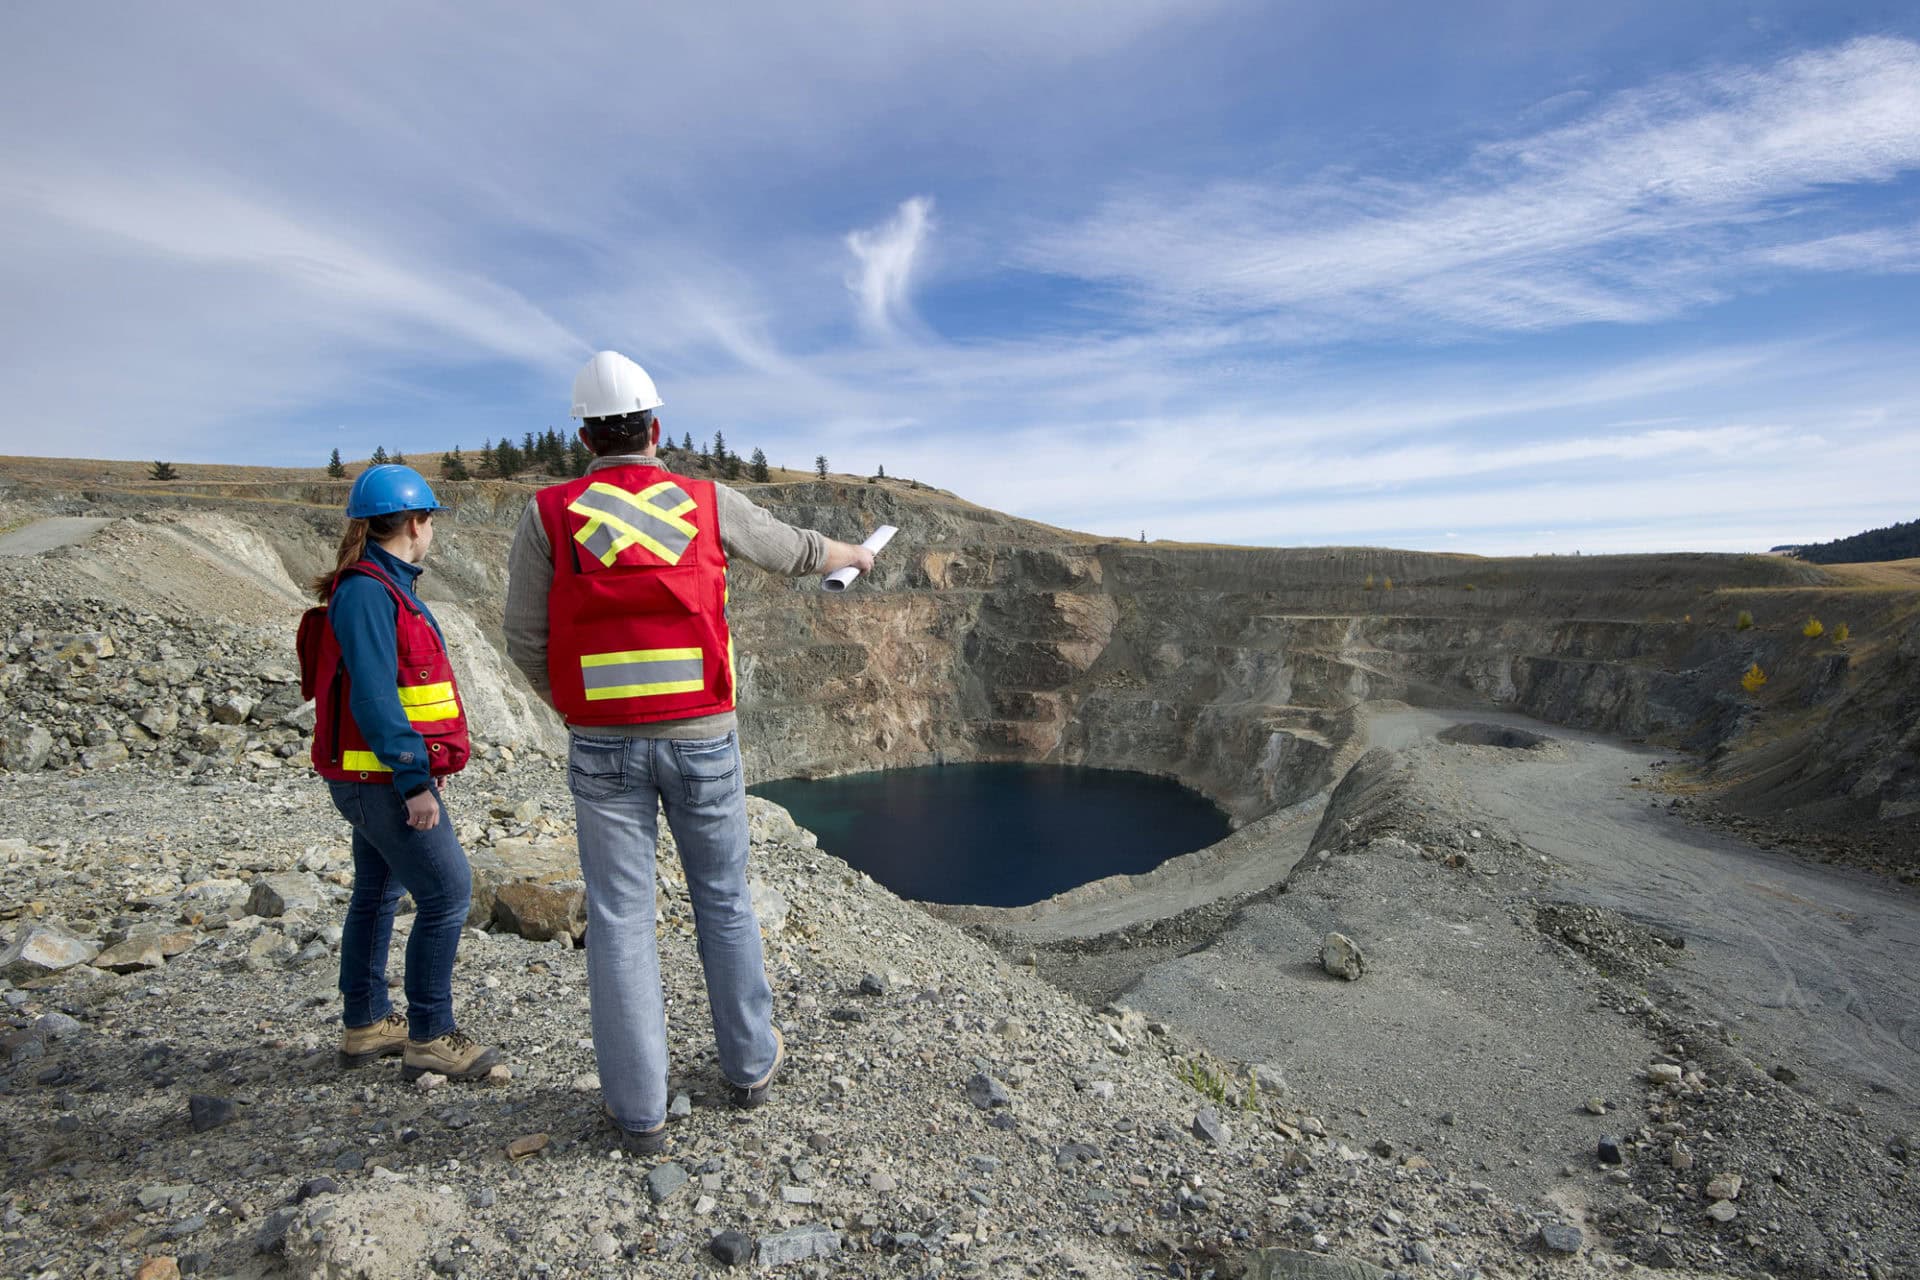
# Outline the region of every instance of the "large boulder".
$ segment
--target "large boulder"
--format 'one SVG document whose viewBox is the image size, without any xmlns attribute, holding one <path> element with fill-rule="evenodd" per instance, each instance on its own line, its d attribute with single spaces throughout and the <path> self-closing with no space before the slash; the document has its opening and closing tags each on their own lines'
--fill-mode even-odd
<svg viewBox="0 0 1920 1280">
<path fill-rule="evenodd" d="M 545 884 L 577 880 L 580 874 L 576 846 L 571 837 L 535 841 L 528 838 L 505 838 L 490 848 L 473 849 L 469 855 L 471 874 L 471 903 L 467 922 L 470 926 L 484 928 L 494 921 L 496 897 L 502 885 L 527 882 Z"/>
<path fill-rule="evenodd" d="M 16 981 L 24 981 L 54 973 L 91 961 L 100 951 L 100 945 L 90 940 L 77 938 L 52 925 L 32 924 L 25 927 L 12 944 L 0 953 L 0 974 Z"/>
<path fill-rule="evenodd" d="M 245 746 L 249 731 L 242 725 L 216 724 L 203 725 L 192 735 L 191 744 L 195 750 L 207 756 L 229 760 L 238 758 Z"/>
<path fill-rule="evenodd" d="M 100 952 L 93 960 L 95 967 L 119 974 L 124 974 L 159 968 L 165 964 L 166 958 L 157 935 L 131 937 Z"/>
<path fill-rule="evenodd" d="M 53 740 L 50 734 L 38 725 L 15 723 L 0 729 L 0 768 L 15 772 L 33 772 L 45 767 L 53 747 Z"/>
<path fill-rule="evenodd" d="M 104 769 L 127 763 L 130 758 L 129 749 L 124 743 L 116 740 L 85 750 L 81 756 L 81 764 L 88 770 Z"/>
<path fill-rule="evenodd" d="M 586 927 L 586 903 L 584 886 L 578 879 L 553 883 L 523 881 L 500 885 L 494 897 L 493 921 L 501 928 L 534 941 L 550 941 L 556 938 L 576 940 L 584 935 Z"/>
<path fill-rule="evenodd" d="M 207 709 L 213 720 L 224 725 L 239 725 L 244 723 L 255 706 L 255 700 L 241 693 L 231 691 L 215 695 L 208 700 Z"/>
<path fill-rule="evenodd" d="M 298 872 L 282 872 L 256 877 L 246 907 L 250 914 L 268 918 L 277 917 L 296 911 L 319 909 L 327 899 L 319 879 L 309 874 Z"/>
<path fill-rule="evenodd" d="M 1365 964 L 1361 949 L 1350 937 L 1338 932 L 1329 932 L 1324 937 L 1321 952 L 1321 966 L 1327 974 L 1351 981 L 1359 979 L 1364 972 Z"/>
</svg>

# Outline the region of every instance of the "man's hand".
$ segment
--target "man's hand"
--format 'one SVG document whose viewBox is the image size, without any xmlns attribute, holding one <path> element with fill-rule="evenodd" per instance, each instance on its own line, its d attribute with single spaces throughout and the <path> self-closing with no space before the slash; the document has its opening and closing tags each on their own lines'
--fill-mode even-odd
<svg viewBox="0 0 1920 1280">
<path fill-rule="evenodd" d="M 871 572 L 874 562 L 874 553 L 862 545 L 846 543 L 828 539 L 827 558 L 821 573 L 831 573 L 850 566 L 858 568 L 862 573 Z"/>
<path fill-rule="evenodd" d="M 441 808 L 439 800 L 433 789 L 429 789 L 406 799 L 407 824 L 409 828 L 421 831 L 430 830 L 440 822 Z"/>
</svg>

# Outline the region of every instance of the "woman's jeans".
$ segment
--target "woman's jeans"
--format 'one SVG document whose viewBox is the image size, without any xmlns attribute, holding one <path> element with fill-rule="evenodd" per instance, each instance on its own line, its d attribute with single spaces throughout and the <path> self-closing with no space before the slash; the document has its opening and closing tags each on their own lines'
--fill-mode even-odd
<svg viewBox="0 0 1920 1280">
<path fill-rule="evenodd" d="M 575 798 L 579 854 L 587 888 L 587 946 L 593 1037 L 604 1099 L 616 1123 L 630 1130 L 649 1130 L 665 1123 L 669 1059 L 663 994 L 655 934 L 655 863 L 659 813 L 663 807 L 685 871 L 722 1073 L 731 1084 L 754 1085 L 772 1070 L 776 1051 L 771 1024 L 772 997 L 746 875 L 749 842 L 741 761 L 735 734 L 701 741 L 595 736 L 575 729 L 571 737 L 569 784 Z"/>
<path fill-rule="evenodd" d="M 391 783 L 328 781 L 334 805 L 352 826 L 353 886 L 343 926 L 339 987 L 344 998 L 343 1023 L 353 1028 L 381 1021 L 391 1010 L 386 977 L 387 959 L 395 911 L 403 892 L 412 894 L 417 911 L 407 946 L 404 988 L 408 1003 L 409 1038 L 425 1043 L 455 1029 L 450 980 L 461 932 L 470 908 L 471 870 L 443 803 L 439 824 L 426 832 L 407 827 L 405 803 Z"/>
</svg>

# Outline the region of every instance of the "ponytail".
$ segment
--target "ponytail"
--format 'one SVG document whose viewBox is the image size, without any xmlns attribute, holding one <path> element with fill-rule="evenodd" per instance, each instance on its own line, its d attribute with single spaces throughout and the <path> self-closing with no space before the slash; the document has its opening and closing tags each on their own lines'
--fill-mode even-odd
<svg viewBox="0 0 1920 1280">
<path fill-rule="evenodd" d="M 312 578 L 309 587 L 323 604 L 329 601 L 341 573 L 365 557 L 369 540 L 378 542 L 390 537 L 404 525 L 413 512 L 397 512 L 368 518 L 349 518 L 345 525 L 338 548 L 335 569 Z"/>
</svg>

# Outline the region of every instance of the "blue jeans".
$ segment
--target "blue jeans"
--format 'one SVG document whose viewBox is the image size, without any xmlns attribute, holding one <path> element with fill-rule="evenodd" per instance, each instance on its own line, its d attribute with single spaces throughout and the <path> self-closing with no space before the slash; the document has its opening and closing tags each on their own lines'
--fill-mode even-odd
<svg viewBox="0 0 1920 1280">
<path fill-rule="evenodd" d="M 630 1130 L 650 1130 L 665 1122 L 669 1058 L 664 1003 L 655 933 L 655 864 L 659 812 L 664 808 L 685 870 L 722 1073 L 731 1084 L 754 1085 L 773 1068 L 776 1049 L 771 1026 L 772 997 L 746 875 L 749 845 L 743 773 L 736 735 L 699 741 L 596 736 L 575 729 L 571 737 L 569 785 L 575 799 L 579 853 L 587 890 L 587 942 L 592 1031 L 604 1099 L 616 1123 Z"/>
<path fill-rule="evenodd" d="M 343 1023 L 352 1028 L 381 1021 L 391 1010 L 386 973 L 393 919 L 403 891 L 412 895 L 417 911 L 407 946 L 404 981 L 410 1038 L 422 1043 L 454 1030 L 451 978 L 461 932 L 470 908 L 471 870 L 443 803 L 440 822 L 428 831 L 407 827 L 405 804 L 391 783 L 328 781 L 334 805 L 351 826 L 354 881 L 343 925 L 339 987 L 344 999 Z"/>
</svg>

